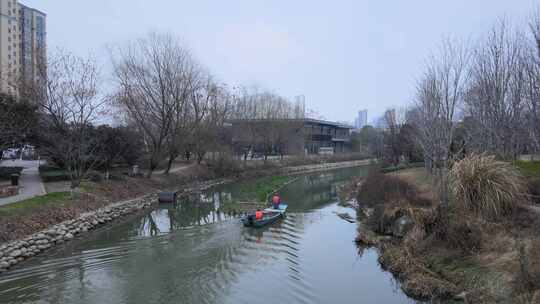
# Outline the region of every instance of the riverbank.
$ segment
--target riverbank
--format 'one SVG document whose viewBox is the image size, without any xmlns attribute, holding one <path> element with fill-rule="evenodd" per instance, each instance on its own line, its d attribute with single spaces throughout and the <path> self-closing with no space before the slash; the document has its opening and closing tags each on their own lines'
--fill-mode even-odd
<svg viewBox="0 0 540 304">
<path fill-rule="evenodd" d="M 0 235 L 4 241 L 0 246 L 0 272 L 5 272 L 13 266 L 54 246 L 70 240 L 76 236 L 127 215 L 135 213 L 157 204 L 157 193 L 163 190 L 178 191 L 182 195 L 189 195 L 219 184 L 233 181 L 254 179 L 266 176 L 279 175 L 292 175 L 341 168 L 361 166 L 369 164 L 370 160 L 359 160 L 340 163 L 304 165 L 299 167 L 289 167 L 260 170 L 252 169 L 235 175 L 214 179 L 212 173 L 203 168 L 199 168 L 195 171 L 187 172 L 151 179 L 125 177 L 121 180 L 98 183 L 85 182 L 81 192 L 75 200 L 70 196 L 62 195 L 60 201 L 50 202 L 36 208 L 27 209 L 23 202 L 0 208 L 0 225 L 2 229 Z"/>
<path fill-rule="evenodd" d="M 337 205 L 336 188 L 353 177 L 366 175 L 368 168 L 360 167 L 303 175 L 279 192 L 289 205 L 288 216 L 262 229 L 244 228 L 239 219 L 217 212 L 223 199 L 240 200 L 238 182 L 228 183 L 203 191 L 200 203 L 188 199 L 178 204 L 162 204 L 129 216 L 123 217 L 43 253 L 20 264 L 0 276 L 0 303 L 64 302 L 107 303 L 150 303 L 162 298 L 170 302 L 197 303 L 208 301 L 220 303 L 266 303 L 270 297 L 279 303 L 381 303 L 410 304 L 411 300 L 396 287 L 391 275 L 378 266 L 376 250 L 366 250 L 361 257 L 352 241 L 356 235 L 356 225 L 343 220 L 335 214 L 349 213 L 354 216 L 354 211 Z M 282 292 L 276 294 L 274 289 L 264 288 L 273 284 Z"/>
<path fill-rule="evenodd" d="M 462 212 L 458 209 L 440 207 L 432 184 L 421 169 L 410 169 L 389 174 L 371 173 L 363 180 L 350 182 L 358 186 L 347 188 L 350 196 L 359 200 L 359 226 L 356 240 L 360 247 L 376 247 L 380 253 L 379 260 L 382 267 L 392 273 L 399 280 L 402 291 L 414 298 L 445 303 L 451 302 L 482 303 L 539 303 L 540 299 L 540 240 L 538 233 L 540 226 L 540 214 L 532 211 L 529 205 L 516 205 L 511 214 L 499 220 L 487 219 L 470 212 Z"/>
</svg>

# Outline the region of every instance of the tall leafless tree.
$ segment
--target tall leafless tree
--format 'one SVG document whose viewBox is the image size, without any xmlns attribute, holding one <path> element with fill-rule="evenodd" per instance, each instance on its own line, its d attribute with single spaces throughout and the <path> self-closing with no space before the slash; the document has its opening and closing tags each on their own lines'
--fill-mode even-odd
<svg viewBox="0 0 540 304">
<path fill-rule="evenodd" d="M 427 169 L 436 174 L 440 183 L 440 198 L 445 204 L 448 200 L 447 181 L 447 171 L 452 160 L 451 147 L 456 127 L 458 111 L 462 106 L 465 92 L 468 84 L 468 71 L 471 55 L 464 42 L 446 39 L 441 44 L 437 52 L 430 57 L 427 63 L 426 71 L 418 83 L 415 103 L 416 109 L 414 113 L 415 117 L 414 122 L 418 131 L 418 140 L 422 148 Z"/>
<path fill-rule="evenodd" d="M 523 135 L 524 131 L 523 114 L 525 103 L 524 95 L 525 91 L 525 74 L 524 53 L 526 49 L 524 35 L 510 26 L 506 20 L 500 20 L 491 30 L 475 50 L 471 67 L 471 83 L 465 99 L 466 103 L 467 115 L 473 119 L 473 127 L 469 129 L 470 137 L 474 139 L 471 143 L 471 147 L 478 151 L 487 151 L 506 159 L 515 159 L 523 146 Z"/>
<path fill-rule="evenodd" d="M 201 119 L 194 128 L 192 137 L 193 147 L 198 163 L 201 163 L 207 152 L 213 152 L 212 156 L 214 157 L 226 149 L 227 144 L 224 140 L 225 136 L 223 133 L 225 126 L 233 108 L 234 100 L 230 93 L 225 85 L 219 86 L 209 81 L 203 92 L 199 97 L 204 101 L 200 103 L 204 108 L 201 114 Z"/>
<path fill-rule="evenodd" d="M 100 93 L 100 72 L 95 61 L 90 58 L 84 58 L 62 51 L 58 51 L 49 55 L 46 63 L 40 65 L 38 77 L 32 85 L 27 84 L 25 95 L 38 103 L 42 116 L 41 127 L 42 151 L 64 165 L 70 174 L 72 188 L 78 188 L 81 181 L 97 163 L 98 159 L 94 157 L 98 148 L 93 141 L 93 124 L 102 112 L 105 102 Z"/>
<path fill-rule="evenodd" d="M 537 154 L 540 150 L 540 7 L 538 7 L 531 17 L 529 22 L 530 32 L 525 56 L 523 59 L 525 66 L 526 74 L 525 79 L 526 113 L 527 129 L 529 133 L 529 138 L 531 144 L 529 148 L 531 155 Z"/>
<path fill-rule="evenodd" d="M 236 104 L 233 117 L 236 121 L 237 126 L 236 131 L 232 131 L 239 137 L 244 155 L 245 160 L 250 152 L 260 151 L 266 160 L 270 154 L 276 153 L 282 156 L 294 141 L 292 137 L 301 136 L 301 131 L 303 124 L 303 111 L 298 108 L 299 106 L 292 103 L 282 97 L 271 92 L 243 88 L 241 97 Z"/>
<path fill-rule="evenodd" d="M 154 33 L 145 38 L 133 41 L 126 46 L 113 49 L 111 53 L 116 83 L 115 101 L 127 115 L 129 120 L 138 126 L 144 137 L 150 155 L 148 175 L 149 178 L 167 153 L 171 163 L 178 154 L 177 148 L 185 134 L 188 116 L 192 108 L 188 104 L 193 97 L 194 87 L 197 87 L 198 68 L 187 48 L 181 44 L 179 40 L 170 35 Z"/>
</svg>

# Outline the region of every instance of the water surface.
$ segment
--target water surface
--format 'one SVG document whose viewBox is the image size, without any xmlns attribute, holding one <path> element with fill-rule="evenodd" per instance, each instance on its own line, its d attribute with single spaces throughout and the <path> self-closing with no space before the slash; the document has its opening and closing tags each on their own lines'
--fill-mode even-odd
<svg viewBox="0 0 540 304">
<path fill-rule="evenodd" d="M 237 217 L 218 212 L 220 204 L 234 198 L 238 185 L 224 185 L 202 194 L 199 203 L 184 201 L 176 205 L 162 205 L 147 213 L 116 225 L 93 232 L 89 237 L 69 243 L 31 260 L 0 277 L 0 303 L 413 303 L 400 290 L 390 275 L 379 268 L 376 251 L 366 250 L 360 257 L 353 241 L 356 234 L 356 225 L 342 220 L 335 213 L 347 212 L 354 215 L 352 210 L 338 206 L 337 187 L 351 176 L 365 174 L 366 168 L 355 168 L 308 175 L 301 177 L 281 192 L 284 201 L 289 204 L 289 211 L 286 218 L 270 226 L 260 229 L 242 227 Z"/>
</svg>

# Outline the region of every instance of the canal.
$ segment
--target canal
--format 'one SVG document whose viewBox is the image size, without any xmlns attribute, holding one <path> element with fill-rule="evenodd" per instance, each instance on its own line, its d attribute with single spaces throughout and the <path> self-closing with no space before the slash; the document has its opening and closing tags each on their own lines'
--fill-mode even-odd
<svg viewBox="0 0 540 304">
<path fill-rule="evenodd" d="M 367 249 L 360 256 L 354 242 L 357 226 L 339 218 L 336 213 L 347 212 L 354 216 L 353 210 L 338 206 L 337 187 L 351 177 L 366 174 L 366 168 L 351 168 L 301 176 L 281 192 L 283 200 L 289 204 L 289 211 L 285 219 L 265 228 L 257 229 L 242 227 L 237 217 L 219 212 L 221 204 L 235 198 L 238 185 L 223 185 L 201 194 L 199 202 L 184 201 L 174 205 L 162 205 L 144 214 L 94 232 L 80 239 L 54 249 L 25 263 L 0 277 L 0 303 L 415 303 L 403 294 L 390 274 L 381 270 L 377 262 L 377 252 Z"/>
</svg>

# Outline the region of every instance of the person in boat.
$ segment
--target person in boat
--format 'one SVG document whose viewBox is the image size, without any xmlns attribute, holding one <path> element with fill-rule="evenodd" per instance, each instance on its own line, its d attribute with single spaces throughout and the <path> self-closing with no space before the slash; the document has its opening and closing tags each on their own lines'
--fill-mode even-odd
<svg viewBox="0 0 540 304">
<path fill-rule="evenodd" d="M 262 219 L 263 215 L 263 212 L 259 209 L 257 209 L 255 213 L 255 219 L 258 220 Z"/>
<path fill-rule="evenodd" d="M 279 206 L 281 202 L 281 199 L 278 193 L 276 192 L 275 192 L 272 197 L 272 204 L 274 209 L 279 209 Z"/>
</svg>

